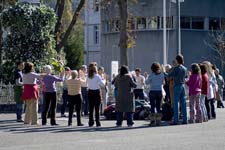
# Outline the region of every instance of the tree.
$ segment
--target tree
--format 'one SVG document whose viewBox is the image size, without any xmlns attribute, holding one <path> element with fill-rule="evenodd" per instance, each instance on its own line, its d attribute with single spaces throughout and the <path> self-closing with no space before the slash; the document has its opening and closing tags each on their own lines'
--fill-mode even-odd
<svg viewBox="0 0 225 150">
<path fill-rule="evenodd" d="M 225 59 L 225 30 L 221 30 L 217 31 L 211 31 L 209 34 L 210 40 L 207 42 L 204 43 L 211 48 L 215 53 L 216 54 L 215 57 L 216 60 L 219 61 L 221 69 L 221 73 L 224 73 L 225 69 L 224 71 Z"/>
<path fill-rule="evenodd" d="M 64 51 L 66 55 L 67 65 L 68 66 L 71 68 L 75 69 L 79 69 L 84 62 L 84 44 L 84 34 L 83 21 L 79 20 L 77 24 L 76 25 L 76 29 L 73 33 L 69 38 L 64 47 Z"/>
<path fill-rule="evenodd" d="M 120 29 L 119 38 L 120 36 L 119 44 L 118 44 L 120 48 L 120 65 L 128 65 L 128 50 L 129 48 L 133 48 L 135 45 L 135 41 L 133 35 L 132 37 L 132 32 L 133 32 L 129 25 L 128 26 L 128 21 L 132 16 L 128 11 L 128 4 L 130 1 L 130 4 L 136 4 L 137 2 L 137 0 L 117 0 L 119 15 L 119 31 Z M 102 3 L 103 8 L 105 8 L 111 4 L 116 5 L 112 0 L 103 0 Z M 114 12 L 116 7 L 114 7 L 113 6 Z"/>
<path fill-rule="evenodd" d="M 11 62 L 11 63 L 15 62 L 19 60 L 35 62 L 33 63 L 38 66 L 48 63 L 50 63 L 50 59 L 56 55 L 55 49 L 55 43 L 52 33 L 51 35 L 52 28 L 55 24 L 56 20 L 56 17 L 53 9 L 49 9 L 51 8 L 44 6 L 36 7 L 38 6 L 33 6 L 29 4 L 17 4 L 4 10 L 1 14 L 0 17 L 2 24 L 3 29 L 7 34 L 3 41 L 3 52 L 5 64 L 10 64 L 6 62 Z"/>
</svg>

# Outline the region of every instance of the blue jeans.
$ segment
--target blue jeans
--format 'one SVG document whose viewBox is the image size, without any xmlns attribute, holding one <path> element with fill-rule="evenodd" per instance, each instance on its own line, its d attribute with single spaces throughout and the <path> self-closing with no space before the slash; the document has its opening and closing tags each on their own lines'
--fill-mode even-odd
<svg viewBox="0 0 225 150">
<path fill-rule="evenodd" d="M 84 112 L 84 115 L 88 115 L 89 109 L 88 93 L 87 87 L 81 87 L 82 99 L 83 97 L 82 106 L 82 112 Z"/>
<path fill-rule="evenodd" d="M 183 123 L 187 123 L 187 116 L 186 101 L 185 89 L 183 84 L 179 84 L 181 85 L 175 85 L 174 88 L 174 123 L 178 123 L 179 119 L 179 111 L 178 102 L 181 105 L 183 118 Z"/>
<path fill-rule="evenodd" d="M 134 124 L 133 119 L 133 112 L 126 112 L 127 121 L 127 125 L 133 125 Z M 122 125 L 123 119 L 123 112 L 117 112 L 117 120 L 116 125 Z"/>
<path fill-rule="evenodd" d="M 151 113 L 155 113 L 155 107 L 157 111 L 157 113 L 161 113 L 161 108 L 160 110 L 162 98 L 162 91 L 150 91 L 149 96 L 151 108 Z"/>
<path fill-rule="evenodd" d="M 62 100 L 63 98 L 63 103 L 61 107 L 61 114 L 63 115 L 65 112 L 67 106 L 68 100 L 68 93 L 67 89 L 63 89 Z"/>
<path fill-rule="evenodd" d="M 16 112 L 17 120 L 21 120 L 22 119 L 22 115 L 24 110 L 24 106 L 23 102 L 16 102 Z"/>
</svg>

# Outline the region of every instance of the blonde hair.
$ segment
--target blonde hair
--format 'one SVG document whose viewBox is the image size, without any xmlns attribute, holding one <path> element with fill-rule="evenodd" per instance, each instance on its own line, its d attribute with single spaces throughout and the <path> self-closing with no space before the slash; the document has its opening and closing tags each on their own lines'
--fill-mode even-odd
<svg viewBox="0 0 225 150">
<path fill-rule="evenodd" d="M 78 77 L 78 72 L 76 70 L 72 70 L 71 72 L 71 76 L 73 80 L 74 79 Z"/>
<path fill-rule="evenodd" d="M 209 76 L 210 74 L 211 76 L 214 75 L 213 68 L 212 69 L 212 64 L 208 61 L 204 61 L 201 63 L 206 65 L 206 70 Z"/>
</svg>

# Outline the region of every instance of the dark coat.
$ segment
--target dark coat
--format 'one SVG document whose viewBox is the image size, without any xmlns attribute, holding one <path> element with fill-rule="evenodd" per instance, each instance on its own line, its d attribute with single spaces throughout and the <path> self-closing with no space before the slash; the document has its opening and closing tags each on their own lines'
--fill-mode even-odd
<svg viewBox="0 0 225 150">
<path fill-rule="evenodd" d="M 135 88 L 137 86 L 133 79 L 128 75 L 122 75 L 124 76 L 118 75 L 116 78 L 115 83 L 116 84 L 114 84 L 117 91 L 116 100 L 116 111 L 121 112 L 133 112 L 135 109 L 135 102 L 133 98 L 133 95 L 132 88 Z"/>
</svg>

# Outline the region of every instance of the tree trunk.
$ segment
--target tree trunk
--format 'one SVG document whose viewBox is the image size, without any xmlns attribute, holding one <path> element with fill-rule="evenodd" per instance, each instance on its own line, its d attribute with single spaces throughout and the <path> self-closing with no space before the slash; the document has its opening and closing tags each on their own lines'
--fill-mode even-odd
<svg viewBox="0 0 225 150">
<path fill-rule="evenodd" d="M 62 49 L 65 44 L 65 43 L 67 40 L 74 26 L 75 25 L 80 13 L 80 12 L 84 5 L 86 0 L 80 0 L 80 2 L 74 13 L 72 20 L 63 37 L 61 41 L 56 45 L 56 51 L 58 52 Z"/>
<path fill-rule="evenodd" d="M 60 33 L 62 32 L 61 30 L 63 12 L 64 12 L 65 0 L 57 0 L 57 5 L 56 3 L 57 7 L 56 5 L 56 10 L 55 10 L 57 14 L 57 18 L 58 16 L 57 21 L 55 27 L 55 37 L 56 43 L 57 45 L 60 41 Z"/>
<path fill-rule="evenodd" d="M 128 65 L 128 58 L 127 41 L 128 40 L 127 33 L 127 20 L 128 16 L 127 7 L 127 0 L 118 0 L 119 9 L 120 19 L 120 40 L 119 44 L 120 48 L 120 65 Z"/>
</svg>

